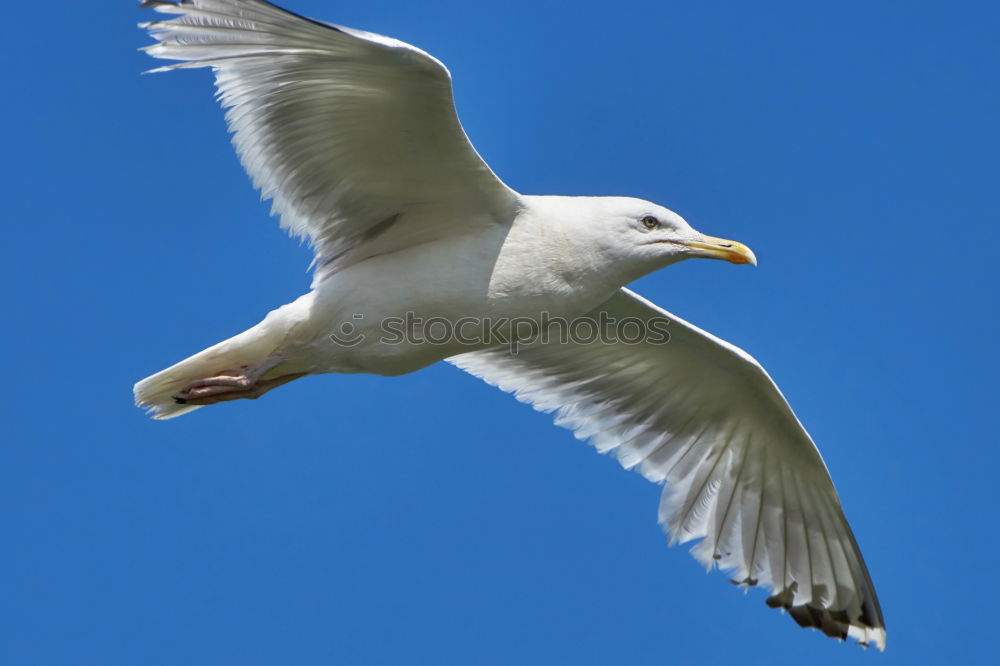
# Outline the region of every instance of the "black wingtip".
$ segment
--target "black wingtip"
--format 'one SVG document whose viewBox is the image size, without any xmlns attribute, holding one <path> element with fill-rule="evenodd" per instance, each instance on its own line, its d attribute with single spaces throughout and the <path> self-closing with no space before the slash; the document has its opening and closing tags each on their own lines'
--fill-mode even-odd
<svg viewBox="0 0 1000 666">
<path fill-rule="evenodd" d="M 788 588 L 781 593 L 770 597 L 765 601 L 770 608 L 779 608 L 788 613 L 800 627 L 820 630 L 824 634 L 829 637 L 844 641 L 849 637 L 851 626 L 871 630 L 884 629 L 868 622 L 863 619 L 859 621 L 852 621 L 848 613 L 844 610 L 833 610 L 808 604 L 792 605 L 793 594 Z M 857 644 L 863 648 L 870 647 L 870 642 L 866 640 L 858 640 Z"/>
</svg>

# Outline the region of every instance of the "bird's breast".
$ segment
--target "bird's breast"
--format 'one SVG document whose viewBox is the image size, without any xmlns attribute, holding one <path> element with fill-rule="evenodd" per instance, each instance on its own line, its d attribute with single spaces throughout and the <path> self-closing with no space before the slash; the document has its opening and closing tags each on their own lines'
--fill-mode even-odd
<svg viewBox="0 0 1000 666">
<path fill-rule="evenodd" d="M 479 236 L 449 239 L 362 261 L 326 279 L 317 286 L 313 317 L 323 322 L 324 335 L 312 345 L 316 354 L 323 357 L 324 370 L 342 372 L 369 372 L 386 375 L 405 374 L 454 355 L 505 344 L 534 335 L 551 321 L 568 319 L 587 312 L 608 297 L 609 293 L 588 293 L 547 270 L 544 258 L 529 251 L 511 252 L 501 238 Z"/>
</svg>

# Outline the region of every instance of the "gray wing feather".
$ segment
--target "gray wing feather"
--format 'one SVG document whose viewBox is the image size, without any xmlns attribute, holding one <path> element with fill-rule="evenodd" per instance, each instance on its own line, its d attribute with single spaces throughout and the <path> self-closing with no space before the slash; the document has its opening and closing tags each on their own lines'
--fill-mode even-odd
<svg viewBox="0 0 1000 666">
<path fill-rule="evenodd" d="M 450 75 L 441 63 L 419 49 L 391 38 L 302 18 L 261 0 L 191 0 L 183 2 L 146 2 L 142 5 L 178 17 L 142 24 L 158 42 L 145 48 L 151 56 L 182 61 L 157 70 L 196 67 L 213 67 L 219 96 L 242 164 L 265 199 L 273 199 L 272 213 L 280 215 L 282 227 L 314 244 L 321 268 L 365 242 L 371 229 L 392 218 L 404 225 L 411 219 L 443 219 L 453 227 L 428 233 L 453 232 L 476 220 L 508 221 L 517 205 L 517 194 L 505 186 L 481 159 L 463 131 L 454 106 Z M 420 242 L 411 229 L 405 243 Z"/>
<path fill-rule="evenodd" d="M 702 564 L 731 571 L 735 582 L 745 586 L 764 585 L 772 590 L 767 605 L 786 609 L 800 625 L 818 628 L 828 635 L 885 647 L 885 625 L 877 598 L 864 562 L 818 450 L 769 376 L 751 356 L 623 289 L 600 308 L 615 320 L 638 319 L 650 330 L 654 321 L 669 323 L 669 342 L 614 343 L 531 343 L 512 355 L 506 347 L 465 354 L 449 361 L 543 411 L 555 413 L 556 422 L 604 452 L 610 452 L 627 468 L 635 468 L 654 482 L 666 482 L 658 514 L 673 543 L 700 539 L 691 552 Z"/>
</svg>

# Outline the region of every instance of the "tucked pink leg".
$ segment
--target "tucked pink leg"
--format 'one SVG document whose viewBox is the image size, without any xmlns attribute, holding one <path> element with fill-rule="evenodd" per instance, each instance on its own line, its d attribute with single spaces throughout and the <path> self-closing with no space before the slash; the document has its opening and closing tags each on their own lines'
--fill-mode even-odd
<svg viewBox="0 0 1000 666">
<path fill-rule="evenodd" d="M 255 379 L 244 371 L 223 371 L 219 375 L 194 381 L 173 398 L 179 404 L 205 405 L 240 399 L 255 399 L 272 389 L 303 376 L 308 373 L 295 373 L 263 381 Z"/>
</svg>

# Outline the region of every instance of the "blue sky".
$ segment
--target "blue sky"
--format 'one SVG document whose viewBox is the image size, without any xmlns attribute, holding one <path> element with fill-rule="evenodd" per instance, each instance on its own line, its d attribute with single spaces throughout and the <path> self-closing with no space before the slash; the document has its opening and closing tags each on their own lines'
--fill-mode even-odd
<svg viewBox="0 0 1000 666">
<path fill-rule="evenodd" d="M 229 145 L 206 71 L 140 77 L 154 62 L 135 49 L 149 41 L 133 24 L 150 17 L 132 2 L 14 3 L 5 11 L 3 132 L 6 239 L 0 270 L 7 318 L 0 449 L 0 665 L 407 664 L 907 664 L 974 663 L 993 651 L 993 575 L 982 559 L 996 552 L 996 249 L 1000 97 L 996 83 L 1000 7 L 990 2 L 755 2 L 507 3 L 288 0 L 301 13 L 401 38 L 431 52 L 451 67 L 461 119 L 478 149 L 506 183 L 525 193 L 635 195 L 672 207 L 704 232 L 745 241 L 759 257 L 758 269 L 689 261 L 636 282 L 639 293 L 755 354 L 775 378 L 821 447 L 874 578 L 888 623 L 888 651 L 880 656 L 808 632 L 696 565 L 683 547 L 668 549 L 655 521 L 658 490 L 495 389 L 443 364 L 400 378 L 325 376 L 300 380 L 261 399 L 206 409 L 170 423 L 151 422 L 130 404 L 132 382 L 242 329 L 307 289 L 309 252 L 284 236 L 253 192 Z"/>
</svg>

